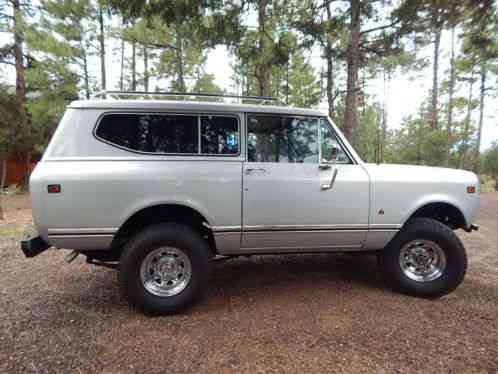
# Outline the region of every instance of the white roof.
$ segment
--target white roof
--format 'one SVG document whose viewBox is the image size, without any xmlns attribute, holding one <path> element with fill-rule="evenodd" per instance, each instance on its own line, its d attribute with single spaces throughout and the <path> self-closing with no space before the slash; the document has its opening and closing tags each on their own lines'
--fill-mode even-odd
<svg viewBox="0 0 498 374">
<path fill-rule="evenodd" d="M 302 108 L 297 108 L 282 106 L 236 104 L 221 102 L 183 101 L 161 100 L 102 100 L 83 100 L 73 101 L 68 108 L 93 109 L 122 109 L 131 110 L 135 109 L 158 110 L 206 111 L 207 112 L 241 112 L 262 113 L 285 114 L 312 116 L 327 116 L 326 112 L 318 110 Z"/>
</svg>

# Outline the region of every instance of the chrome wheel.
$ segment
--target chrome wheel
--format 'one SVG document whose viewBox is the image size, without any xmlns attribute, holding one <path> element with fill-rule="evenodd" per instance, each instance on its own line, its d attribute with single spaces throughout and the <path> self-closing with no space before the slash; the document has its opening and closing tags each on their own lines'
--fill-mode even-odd
<svg viewBox="0 0 498 374">
<path fill-rule="evenodd" d="M 440 277 L 443 273 L 446 266 L 446 255 L 440 246 L 434 242 L 427 240 L 415 240 L 409 242 L 402 247 L 399 257 L 399 264 L 405 276 L 413 280 L 420 282 L 427 282 L 432 281 Z"/>
<path fill-rule="evenodd" d="M 162 297 L 168 297 L 176 295 L 183 291 L 188 284 L 191 278 L 192 268 L 191 263 L 187 255 L 179 249 L 171 247 L 162 247 L 151 251 L 142 262 L 140 272 L 142 284 L 146 290 L 154 295 Z"/>
</svg>

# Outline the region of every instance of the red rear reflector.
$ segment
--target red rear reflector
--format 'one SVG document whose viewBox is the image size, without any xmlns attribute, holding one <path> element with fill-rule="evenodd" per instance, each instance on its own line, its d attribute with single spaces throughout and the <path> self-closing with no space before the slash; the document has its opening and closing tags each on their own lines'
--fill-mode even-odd
<svg viewBox="0 0 498 374">
<path fill-rule="evenodd" d="M 476 187 L 474 186 L 468 186 L 467 189 L 467 193 L 475 193 L 476 191 Z"/>
<path fill-rule="evenodd" d="M 61 191 L 61 185 L 59 184 L 50 184 L 52 185 L 48 185 L 47 188 L 48 193 L 60 193 Z"/>
</svg>

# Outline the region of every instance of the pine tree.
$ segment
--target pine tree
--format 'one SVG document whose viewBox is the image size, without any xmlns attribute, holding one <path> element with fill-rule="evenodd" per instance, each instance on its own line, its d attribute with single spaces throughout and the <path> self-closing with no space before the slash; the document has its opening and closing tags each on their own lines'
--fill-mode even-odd
<svg viewBox="0 0 498 374">
<path fill-rule="evenodd" d="M 42 34 L 48 46 L 44 48 L 42 44 L 38 44 L 38 49 L 43 51 L 48 48 L 53 50 L 58 49 L 62 53 L 74 64 L 78 67 L 78 73 L 81 78 L 84 95 L 87 99 L 90 98 L 91 86 L 93 83 L 93 77 L 91 77 L 89 67 L 89 56 L 97 50 L 94 43 L 96 38 L 97 32 L 95 25 L 91 21 L 91 17 L 95 14 L 95 10 L 89 0 L 73 0 L 69 1 L 59 0 L 44 0 L 41 2 L 42 14 L 40 22 L 40 34 Z"/>
</svg>

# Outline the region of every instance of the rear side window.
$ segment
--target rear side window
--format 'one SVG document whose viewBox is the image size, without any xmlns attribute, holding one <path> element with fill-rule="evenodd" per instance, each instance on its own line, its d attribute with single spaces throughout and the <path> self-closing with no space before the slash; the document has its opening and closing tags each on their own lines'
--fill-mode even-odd
<svg viewBox="0 0 498 374">
<path fill-rule="evenodd" d="M 235 118 L 231 117 L 213 116 L 201 116 L 201 154 L 238 154 L 238 123 Z"/>
<path fill-rule="evenodd" d="M 95 131 L 95 135 L 100 139 L 117 146 L 133 151 L 148 153 L 169 154 L 197 154 L 220 155 L 235 155 L 239 153 L 239 124 L 237 118 L 229 116 L 208 116 L 169 114 L 141 114 L 113 113 L 104 115 L 100 121 Z"/>
</svg>

